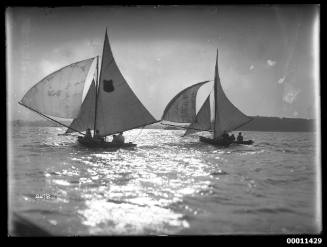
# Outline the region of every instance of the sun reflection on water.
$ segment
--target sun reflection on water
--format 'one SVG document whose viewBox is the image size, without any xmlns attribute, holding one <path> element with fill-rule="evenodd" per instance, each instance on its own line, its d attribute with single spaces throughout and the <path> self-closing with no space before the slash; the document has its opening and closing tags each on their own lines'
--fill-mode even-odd
<svg viewBox="0 0 327 247">
<path fill-rule="evenodd" d="M 92 199 L 85 202 L 87 209 L 78 212 L 83 216 L 83 224 L 90 226 L 90 234 L 144 234 L 173 233 L 182 228 L 188 227 L 188 223 L 184 220 L 181 220 L 182 214 L 177 214 L 168 209 L 162 208 L 162 207 L 146 205 L 146 206 L 127 203 L 113 203 L 103 199 L 102 200 Z"/>
<path fill-rule="evenodd" d="M 138 130 L 125 132 L 126 141 L 134 141 L 137 145 L 135 149 L 107 150 L 90 150 L 76 144 L 76 137 L 57 135 L 64 132 L 64 128 L 22 128 L 14 132 L 17 154 L 13 157 L 15 164 L 14 168 L 15 196 L 14 202 L 15 210 L 24 214 L 43 228 L 55 235 L 88 235 L 151 234 L 155 235 L 168 234 L 226 234 L 253 231 L 260 233 L 272 232 L 279 233 L 281 228 L 288 232 L 301 232 L 313 226 L 309 222 L 313 217 L 312 207 L 307 203 L 311 200 L 314 169 L 311 160 L 314 150 L 310 134 L 297 134 L 248 133 L 257 142 L 252 146 L 244 146 L 221 149 L 199 143 L 198 138 L 192 137 L 180 138 L 184 131 L 172 130 Z M 36 199 L 36 194 L 51 195 L 51 199 Z"/>
<path fill-rule="evenodd" d="M 160 138 L 161 132 L 152 130 L 152 135 L 143 135 L 139 141 L 138 148 L 131 150 L 119 150 L 115 152 L 107 152 L 103 150 L 89 151 L 71 155 L 71 165 L 64 166 L 61 170 L 57 171 L 57 175 L 48 171 L 51 176 L 47 176 L 54 184 L 69 193 L 80 191 L 79 196 L 83 203 L 77 211 L 83 225 L 87 226 L 90 234 L 104 235 L 109 234 L 168 234 L 177 233 L 181 230 L 189 227 L 189 223 L 185 217 L 185 213 L 197 215 L 197 210 L 177 210 L 171 206 L 182 202 L 184 197 L 193 195 L 207 189 L 212 177 L 203 152 L 191 146 L 184 146 L 178 142 L 179 136 L 171 136 L 167 139 Z M 154 137 L 163 145 L 159 148 L 152 146 Z M 61 195 L 63 199 L 70 200 L 74 197 Z"/>
</svg>

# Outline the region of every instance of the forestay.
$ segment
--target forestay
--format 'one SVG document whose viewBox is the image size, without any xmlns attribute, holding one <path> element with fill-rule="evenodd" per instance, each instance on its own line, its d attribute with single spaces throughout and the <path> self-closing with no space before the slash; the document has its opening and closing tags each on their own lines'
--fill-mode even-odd
<svg viewBox="0 0 327 247">
<path fill-rule="evenodd" d="M 99 132 L 101 136 L 104 136 L 131 129 L 147 125 L 157 121 L 142 104 L 126 82 L 115 61 L 111 50 L 106 32 L 105 37 L 102 60 L 98 93 L 98 99 L 96 115 L 96 128 Z"/>
<path fill-rule="evenodd" d="M 34 110 L 46 115 L 63 118 L 74 118 L 78 115 L 82 102 L 83 91 L 86 78 L 94 58 L 90 58 L 67 66 L 47 76 L 34 86 L 26 93 L 21 101 L 22 104 Z"/>
<path fill-rule="evenodd" d="M 185 123 L 192 123 L 196 116 L 196 99 L 197 93 L 199 89 L 201 86 L 210 81 L 203 81 L 186 88 L 179 93 L 170 101 L 165 109 L 163 114 L 162 119 L 163 120 L 174 122 Z"/>
</svg>

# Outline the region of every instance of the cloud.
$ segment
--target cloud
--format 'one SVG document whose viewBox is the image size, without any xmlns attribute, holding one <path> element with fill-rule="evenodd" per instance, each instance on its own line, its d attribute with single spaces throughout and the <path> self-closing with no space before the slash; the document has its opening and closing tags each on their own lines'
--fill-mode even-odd
<svg viewBox="0 0 327 247">
<path fill-rule="evenodd" d="M 285 76 L 283 77 L 278 80 L 278 83 L 281 84 L 285 81 L 286 77 Z"/>
<path fill-rule="evenodd" d="M 295 100 L 298 94 L 299 94 L 301 90 L 297 89 L 295 89 L 291 86 L 287 86 L 285 89 L 285 94 L 284 92 L 283 100 L 287 103 L 292 104 Z"/>
<path fill-rule="evenodd" d="M 267 62 L 267 63 L 269 66 L 273 66 L 278 62 L 268 59 Z"/>
<path fill-rule="evenodd" d="M 96 39 L 92 40 L 86 39 L 85 40 L 81 40 L 77 42 L 68 42 L 64 43 L 52 50 L 47 58 L 49 61 L 50 59 L 55 61 L 60 60 L 64 60 L 68 63 L 72 62 L 71 63 L 86 59 L 93 57 L 102 53 L 102 42 Z"/>
<path fill-rule="evenodd" d="M 255 68 L 254 65 L 251 65 L 249 68 L 250 72 L 251 71 Z"/>
<path fill-rule="evenodd" d="M 102 43 L 98 40 L 86 40 L 88 39 L 77 42 L 68 42 L 54 49 L 49 53 L 47 57 L 38 62 L 38 71 L 41 77 L 42 78 L 47 75 L 62 68 L 63 67 L 76 62 L 93 57 L 99 54 L 102 49 Z"/>
<path fill-rule="evenodd" d="M 74 55 L 72 49 L 71 49 L 67 47 L 62 47 L 64 48 L 56 48 L 53 52 L 53 53 L 58 54 L 58 55 L 63 57 L 70 58 Z"/>
<path fill-rule="evenodd" d="M 41 60 L 40 64 L 41 72 L 42 75 L 47 75 L 59 69 L 65 65 L 61 63 L 58 63 L 47 60 Z"/>
</svg>

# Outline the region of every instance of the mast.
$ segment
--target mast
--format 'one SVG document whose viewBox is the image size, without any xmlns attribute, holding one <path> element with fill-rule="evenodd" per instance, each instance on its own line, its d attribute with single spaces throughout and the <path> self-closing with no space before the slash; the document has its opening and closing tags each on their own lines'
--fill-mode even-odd
<svg viewBox="0 0 327 247">
<path fill-rule="evenodd" d="M 216 128 L 216 122 L 218 117 L 217 114 L 218 104 L 217 100 L 218 92 L 217 93 L 218 89 L 217 80 L 219 75 L 218 74 L 218 50 L 217 48 L 216 63 L 215 70 L 214 87 L 214 118 L 214 127 L 213 138 L 215 138 Z"/>
<path fill-rule="evenodd" d="M 93 135 L 95 134 L 96 128 L 97 112 L 98 92 L 98 84 L 99 86 L 98 77 L 98 62 L 99 56 L 97 56 L 97 61 L 96 68 L 97 72 L 96 79 L 95 88 L 96 92 L 94 93 L 96 93 L 95 102 L 95 113 L 94 126 L 94 130 Z"/>
</svg>

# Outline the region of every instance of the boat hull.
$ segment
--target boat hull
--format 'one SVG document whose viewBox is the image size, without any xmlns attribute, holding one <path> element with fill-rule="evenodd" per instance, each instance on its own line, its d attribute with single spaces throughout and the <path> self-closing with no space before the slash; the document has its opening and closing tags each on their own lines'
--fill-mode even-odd
<svg viewBox="0 0 327 247">
<path fill-rule="evenodd" d="M 209 138 L 205 138 L 207 137 L 200 136 L 199 140 L 202 142 L 213 145 L 219 147 L 227 147 L 231 144 L 232 144 L 231 140 L 230 142 L 223 141 L 221 140 L 217 140 L 219 141 Z"/>
<path fill-rule="evenodd" d="M 136 147 L 137 145 L 131 142 L 128 143 L 118 144 L 110 142 L 100 141 L 95 141 L 91 139 L 92 140 L 86 140 L 82 137 L 78 137 L 78 142 L 83 146 L 90 148 L 101 148 L 114 149 L 125 148 L 129 148 Z"/>
<path fill-rule="evenodd" d="M 239 142 L 237 141 L 233 142 L 236 144 L 243 145 L 251 145 L 255 142 L 252 140 L 246 140 L 248 141 L 243 141 Z"/>
<path fill-rule="evenodd" d="M 231 145 L 231 144 L 236 145 L 234 144 L 241 145 L 251 145 L 255 142 L 252 140 L 244 141 L 240 142 L 236 141 L 225 141 L 219 140 L 219 141 L 209 138 L 205 138 L 207 137 L 200 136 L 200 141 L 206 143 L 219 147 L 227 147 Z"/>
</svg>

